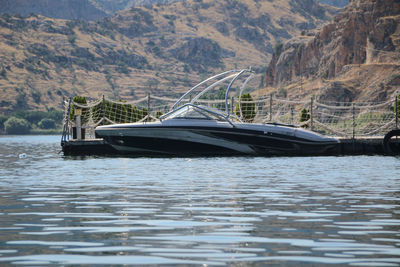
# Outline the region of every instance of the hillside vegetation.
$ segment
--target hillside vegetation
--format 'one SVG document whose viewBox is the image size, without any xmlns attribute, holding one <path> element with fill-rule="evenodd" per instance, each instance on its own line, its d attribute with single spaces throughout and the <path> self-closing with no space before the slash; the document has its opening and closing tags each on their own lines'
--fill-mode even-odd
<svg viewBox="0 0 400 267">
<path fill-rule="evenodd" d="M 212 73 L 228 69 L 252 66 L 258 72 L 264 72 L 266 64 L 270 59 L 276 43 L 283 42 L 299 34 L 303 31 L 317 27 L 330 19 L 335 9 L 320 5 L 312 0 L 259 1 L 255 0 L 235 1 L 190 0 L 166 5 L 157 5 L 133 8 L 117 13 L 112 17 L 92 22 L 77 20 L 53 19 L 35 15 L 27 17 L 2 15 L 0 19 L 0 113 L 9 113 L 19 109 L 45 110 L 51 107 L 59 107 L 63 98 L 78 95 L 85 95 L 94 99 L 104 95 L 113 99 L 132 99 L 141 97 L 149 93 L 174 97 L 179 95 L 190 86 Z"/>
</svg>

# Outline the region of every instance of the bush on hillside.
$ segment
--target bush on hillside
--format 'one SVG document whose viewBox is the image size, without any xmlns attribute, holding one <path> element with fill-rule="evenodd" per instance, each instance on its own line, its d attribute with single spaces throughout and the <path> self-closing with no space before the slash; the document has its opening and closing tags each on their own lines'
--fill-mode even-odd
<svg viewBox="0 0 400 267">
<path fill-rule="evenodd" d="M 309 120 L 311 118 L 309 109 L 303 108 L 301 111 L 300 115 L 299 122 L 305 122 Z"/>
<path fill-rule="evenodd" d="M 45 118 L 41 120 L 38 124 L 39 128 L 44 129 L 54 129 L 56 128 L 56 124 L 54 120 L 53 119 Z"/>
<path fill-rule="evenodd" d="M 20 118 L 15 117 L 11 117 L 4 122 L 4 128 L 6 133 L 9 134 L 27 134 L 30 132 L 31 126 L 27 120 Z"/>
<path fill-rule="evenodd" d="M 34 111 L 20 110 L 15 112 L 12 116 L 24 119 L 28 121 L 29 123 L 33 124 L 37 124 L 42 120 L 46 118 L 51 119 L 58 123 L 61 123 L 63 119 L 63 111 L 59 110 L 56 110 L 55 108 L 51 108 L 47 111 Z"/>
<path fill-rule="evenodd" d="M 9 118 L 3 115 L 0 115 L 0 131 L 4 129 L 4 125 L 5 121 Z"/>
</svg>

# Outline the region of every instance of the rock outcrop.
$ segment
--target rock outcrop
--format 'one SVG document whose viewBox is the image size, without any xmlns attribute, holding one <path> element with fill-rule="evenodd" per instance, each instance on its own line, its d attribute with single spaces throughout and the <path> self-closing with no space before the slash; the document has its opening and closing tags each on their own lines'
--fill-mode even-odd
<svg viewBox="0 0 400 267">
<path fill-rule="evenodd" d="M 333 79 L 346 72 L 346 66 L 354 64 L 400 64 L 400 39 L 399 35 L 400 15 L 400 2 L 396 0 L 355 0 L 339 14 L 335 16 L 334 20 L 316 33 L 306 33 L 285 43 L 280 51 L 275 52 L 266 72 L 265 85 L 278 87 L 284 84 L 288 84 L 300 78 L 314 78 Z"/>
</svg>

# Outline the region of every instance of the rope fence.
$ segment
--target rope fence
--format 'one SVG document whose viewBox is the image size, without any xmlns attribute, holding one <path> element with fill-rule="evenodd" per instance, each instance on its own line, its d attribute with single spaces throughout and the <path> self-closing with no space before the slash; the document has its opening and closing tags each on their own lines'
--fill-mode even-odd
<svg viewBox="0 0 400 267">
<path fill-rule="evenodd" d="M 397 97 L 389 101 L 376 103 L 320 102 L 312 97 L 307 101 L 299 101 L 279 98 L 271 94 L 257 97 L 241 98 L 231 97 L 228 102 L 230 113 L 239 116 L 243 122 L 262 123 L 272 123 L 287 124 L 302 127 L 327 135 L 350 138 L 385 135 L 389 130 L 398 128 L 399 111 L 397 110 L 399 105 Z M 63 141 L 69 140 L 71 134 L 73 139 L 81 137 L 88 139 L 95 138 L 94 130 L 97 126 L 110 124 L 154 121 L 162 115 L 170 111 L 173 105 L 178 99 L 150 95 L 146 97 L 132 101 L 116 101 L 105 98 L 84 103 L 77 103 L 71 100 L 65 102 L 65 109 Z M 225 99 L 208 99 L 200 98 L 195 99 L 195 103 L 218 109 L 225 110 Z M 76 133 L 77 123 L 82 129 L 82 133 Z M 186 103 L 191 101 L 187 99 Z"/>
</svg>

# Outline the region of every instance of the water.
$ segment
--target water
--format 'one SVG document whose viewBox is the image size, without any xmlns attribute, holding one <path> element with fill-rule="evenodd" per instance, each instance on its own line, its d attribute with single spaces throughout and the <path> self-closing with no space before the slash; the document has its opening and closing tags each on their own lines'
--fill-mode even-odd
<svg viewBox="0 0 400 267">
<path fill-rule="evenodd" d="M 108 265 L 136 264 L 141 265 L 222 265 L 245 266 L 283 265 L 287 266 L 312 265 L 400 266 L 400 158 L 371 156 L 349 157 L 317 157 L 269 158 L 236 157 L 228 158 L 177 158 L 171 159 L 145 158 L 64 157 L 60 152 L 59 136 L 38 136 L 4 137 L 0 138 L 0 265 Z"/>
</svg>

